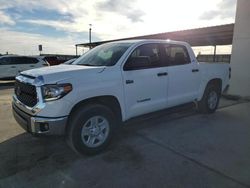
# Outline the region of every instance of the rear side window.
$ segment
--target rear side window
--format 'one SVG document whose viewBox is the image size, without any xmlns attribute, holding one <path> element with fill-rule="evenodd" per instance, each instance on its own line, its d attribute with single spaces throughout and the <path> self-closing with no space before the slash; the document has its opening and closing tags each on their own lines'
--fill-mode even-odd
<svg viewBox="0 0 250 188">
<path fill-rule="evenodd" d="M 34 64 L 38 63 L 38 59 L 30 57 L 3 57 L 1 58 L 0 59 L 0 65 L 9 65 L 24 64 Z"/>
<path fill-rule="evenodd" d="M 21 64 L 34 64 L 38 63 L 38 59 L 30 57 L 3 57 L 1 58 L 0 59 L 0 65 L 6 65 Z"/>
<path fill-rule="evenodd" d="M 10 65 L 17 64 L 16 58 L 14 57 L 2 57 L 4 58 L 0 58 L 0 65 Z"/>
<path fill-rule="evenodd" d="M 0 58 L 0 65 L 9 65 L 8 58 L 7 57 L 4 57 Z"/>
<path fill-rule="evenodd" d="M 164 48 L 166 55 L 168 65 L 172 66 L 177 65 L 182 65 L 190 63 L 190 59 L 189 55 L 185 46 L 177 45 L 165 45 Z"/>
<path fill-rule="evenodd" d="M 35 58 L 27 57 L 18 57 L 14 58 L 16 59 L 16 64 L 34 64 L 38 62 L 39 61 Z"/>
</svg>

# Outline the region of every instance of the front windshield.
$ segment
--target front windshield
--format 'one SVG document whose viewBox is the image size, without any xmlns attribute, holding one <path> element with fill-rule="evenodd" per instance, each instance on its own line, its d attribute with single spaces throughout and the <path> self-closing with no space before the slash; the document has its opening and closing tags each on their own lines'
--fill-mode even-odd
<svg viewBox="0 0 250 188">
<path fill-rule="evenodd" d="M 117 62 L 128 48 L 129 48 L 132 43 L 107 43 L 109 44 L 104 44 L 96 47 L 92 49 L 83 55 L 74 62 L 72 63 L 76 65 L 96 66 L 111 66 L 117 63 Z"/>
</svg>

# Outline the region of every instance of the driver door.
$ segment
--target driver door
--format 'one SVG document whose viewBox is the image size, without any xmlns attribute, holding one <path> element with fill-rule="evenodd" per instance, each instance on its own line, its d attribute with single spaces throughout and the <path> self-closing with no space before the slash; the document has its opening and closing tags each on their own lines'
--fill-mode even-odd
<svg viewBox="0 0 250 188">
<path fill-rule="evenodd" d="M 128 115 L 127 119 L 128 118 L 151 112 L 165 108 L 167 104 L 167 88 L 168 82 L 167 71 L 167 67 L 162 67 L 162 59 L 160 51 L 160 44 L 145 44 L 136 48 L 131 54 L 124 66 L 123 71 L 124 93 L 125 99 L 126 111 Z"/>
</svg>

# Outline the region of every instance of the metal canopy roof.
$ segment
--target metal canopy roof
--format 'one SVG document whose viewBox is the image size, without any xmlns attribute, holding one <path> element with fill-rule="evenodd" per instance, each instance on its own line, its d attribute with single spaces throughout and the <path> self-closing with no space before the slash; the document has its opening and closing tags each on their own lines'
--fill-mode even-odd
<svg viewBox="0 0 250 188">
<path fill-rule="evenodd" d="M 76 44 L 76 47 L 80 46 L 85 47 L 94 47 L 104 43 L 122 40 L 139 39 L 168 39 L 182 41 L 188 42 L 191 46 L 209 46 L 224 45 L 228 45 L 232 44 L 234 27 L 234 24 L 225 24 L 227 25 L 222 25 L 209 27 L 199 28 L 186 30 L 170 32 L 161 33 L 149 35 L 140 36 L 111 40 L 95 42 L 90 43 Z"/>
</svg>

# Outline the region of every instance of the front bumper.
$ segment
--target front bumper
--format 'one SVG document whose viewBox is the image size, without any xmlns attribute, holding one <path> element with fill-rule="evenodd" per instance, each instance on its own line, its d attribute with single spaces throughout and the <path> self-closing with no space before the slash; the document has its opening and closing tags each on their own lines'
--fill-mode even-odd
<svg viewBox="0 0 250 188">
<path fill-rule="evenodd" d="M 13 101 L 12 106 L 12 111 L 15 119 L 23 129 L 30 133 L 40 135 L 64 135 L 65 133 L 65 129 L 67 122 L 67 116 L 63 117 L 52 118 L 44 117 L 39 117 L 33 116 L 25 112 L 18 108 L 18 107 Z"/>
</svg>

